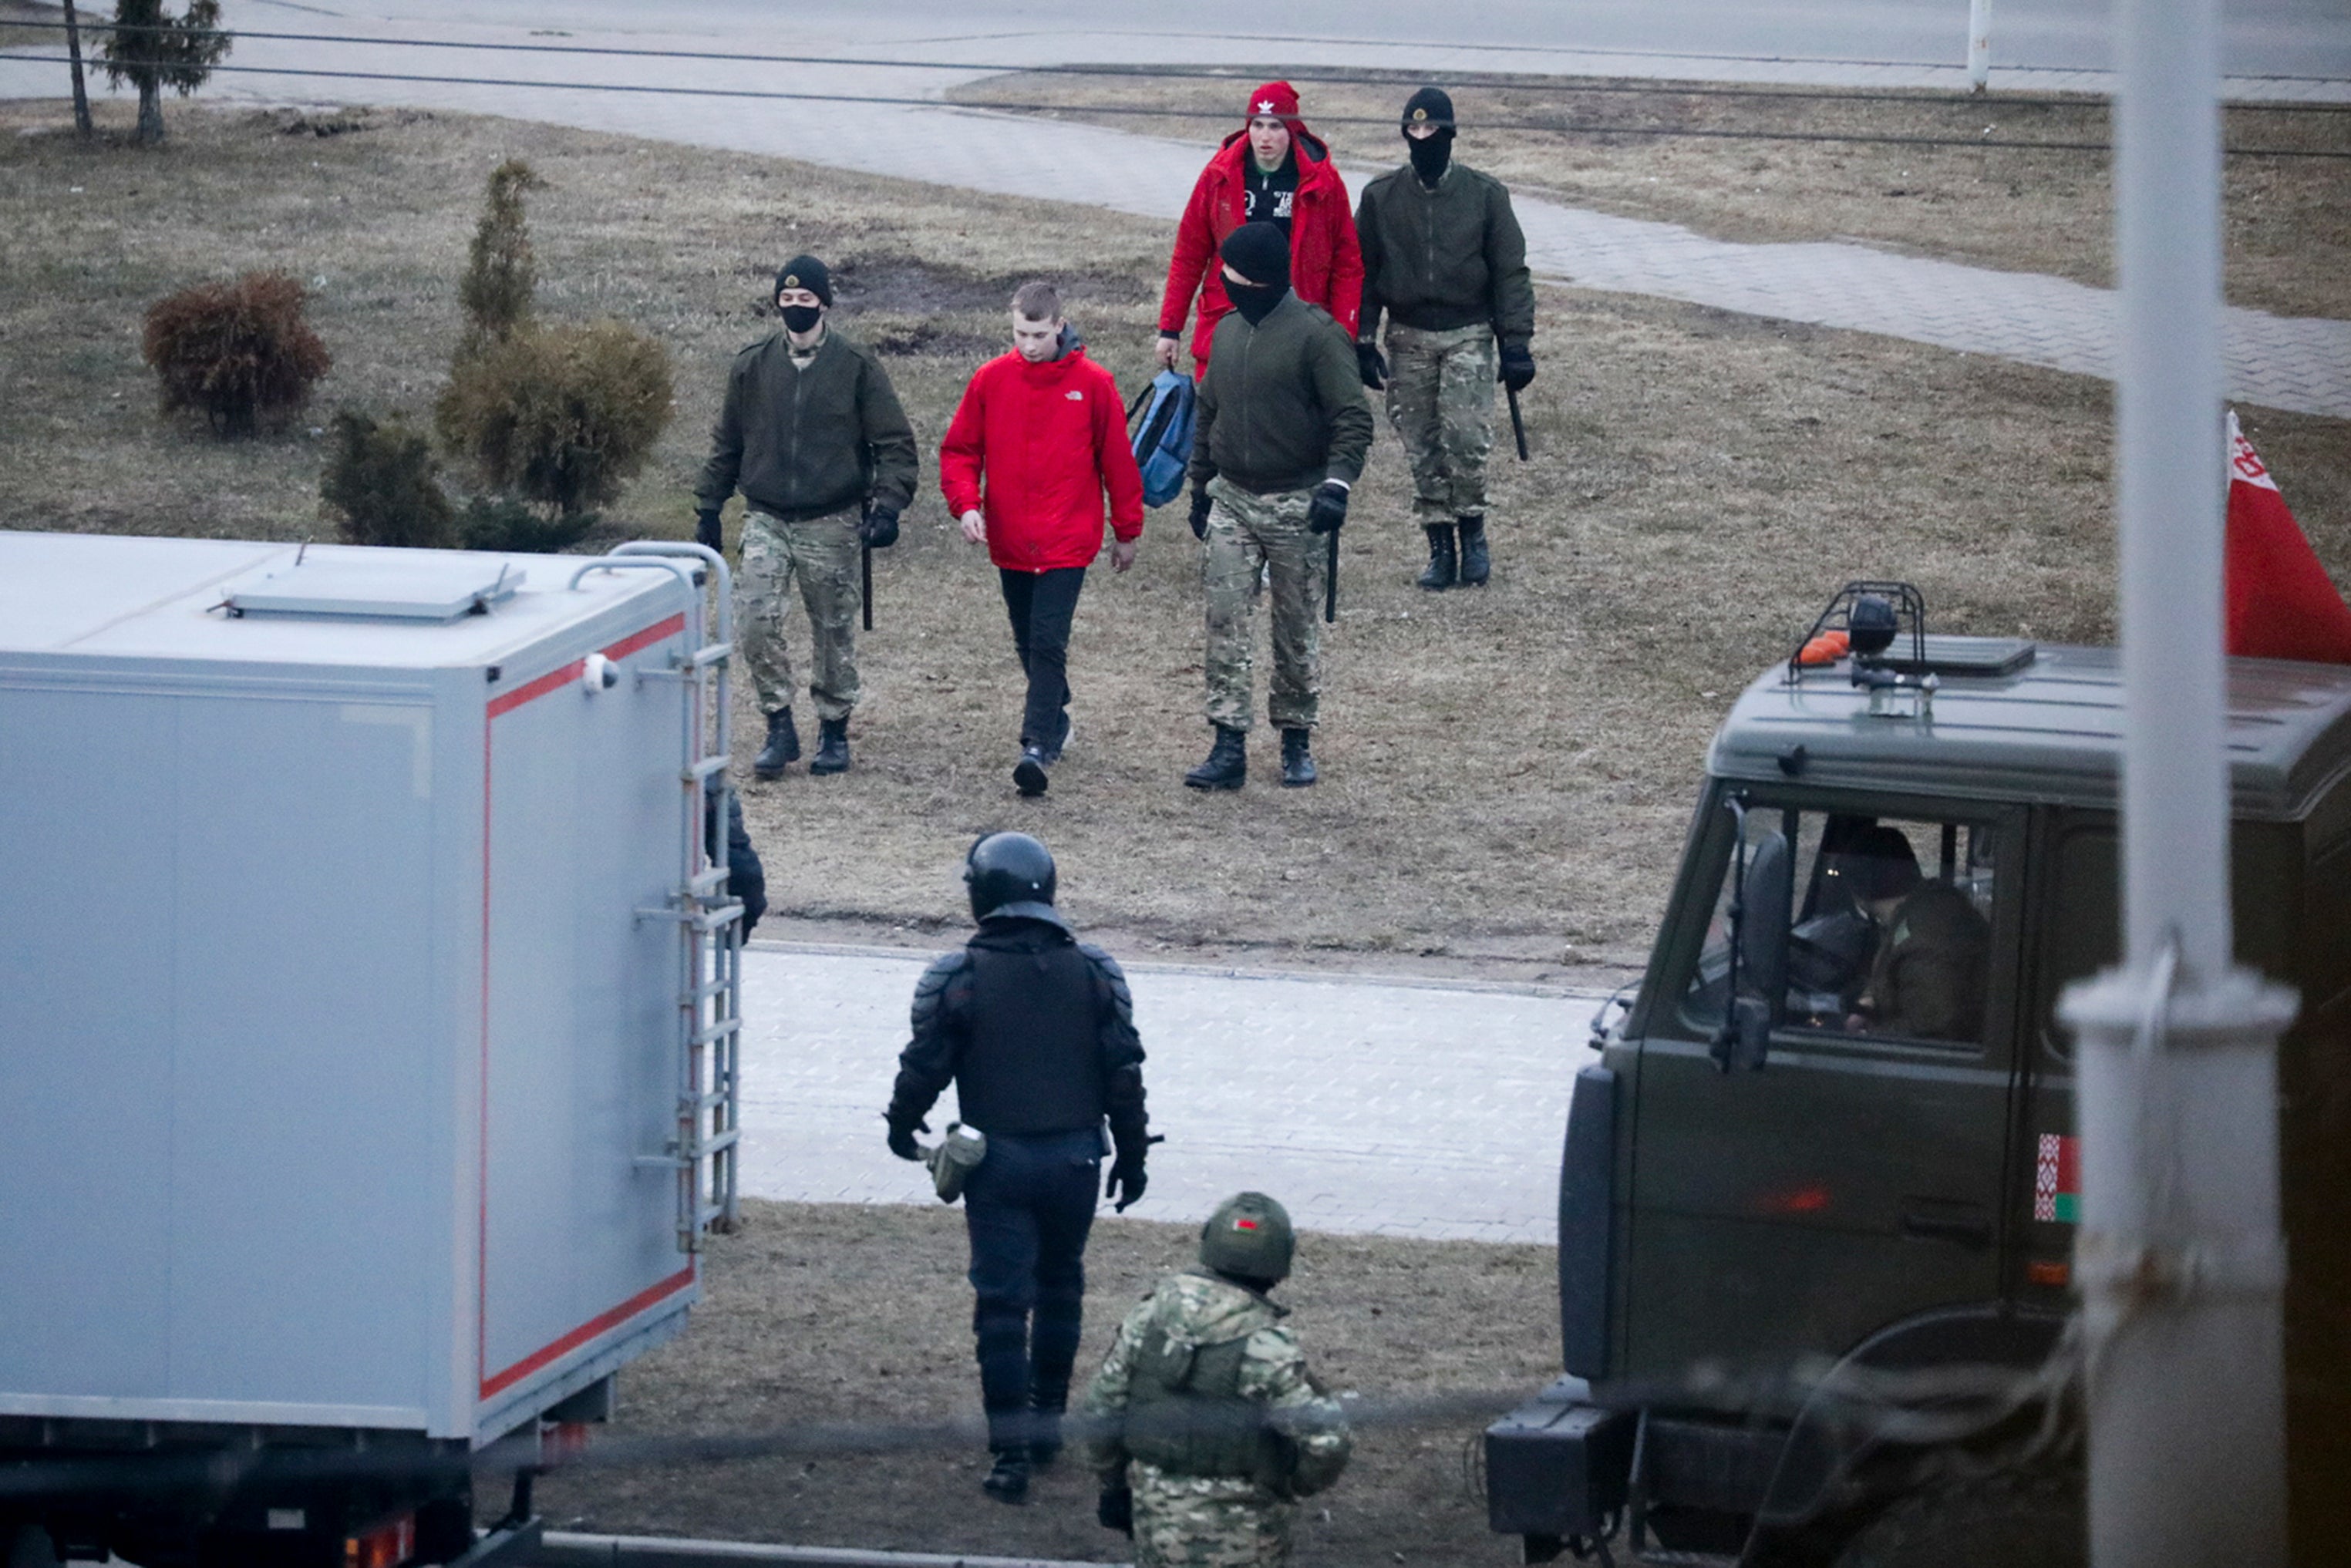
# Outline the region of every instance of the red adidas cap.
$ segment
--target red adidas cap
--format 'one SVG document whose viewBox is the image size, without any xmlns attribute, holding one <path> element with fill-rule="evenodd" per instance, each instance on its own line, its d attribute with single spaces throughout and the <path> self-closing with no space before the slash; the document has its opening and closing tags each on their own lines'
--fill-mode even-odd
<svg viewBox="0 0 2351 1568">
<path fill-rule="evenodd" d="M 1283 119 L 1294 131 L 1299 128 L 1300 111 L 1298 92 L 1286 81 L 1276 80 L 1260 85 L 1251 94 L 1245 113 L 1245 120 L 1270 115 Z"/>
</svg>

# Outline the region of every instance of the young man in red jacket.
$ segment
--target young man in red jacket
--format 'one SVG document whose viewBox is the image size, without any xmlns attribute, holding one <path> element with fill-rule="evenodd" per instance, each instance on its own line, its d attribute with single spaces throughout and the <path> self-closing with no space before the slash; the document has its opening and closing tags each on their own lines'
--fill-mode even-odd
<svg viewBox="0 0 2351 1568">
<path fill-rule="evenodd" d="M 1196 379 L 1206 371 L 1217 324 L 1233 308 L 1221 281 L 1218 254 L 1223 241 L 1246 222 L 1271 222 L 1288 236 L 1290 246 L 1290 288 L 1301 300 L 1325 309 L 1352 338 L 1357 329 L 1364 269 L 1348 194 L 1327 145 L 1309 131 L 1299 115 L 1299 96 L 1287 81 L 1262 84 L 1249 98 L 1245 129 L 1228 135 L 1200 175 L 1179 225 L 1160 309 L 1156 357 L 1162 368 L 1175 369 L 1185 323 L 1197 294 L 1199 314 L 1191 342 Z"/>
<path fill-rule="evenodd" d="M 1014 350 L 981 366 L 967 389 L 942 445 L 940 468 L 946 501 L 971 544 L 986 543 L 998 569 L 1018 653 L 1028 681 L 1014 781 L 1024 796 L 1042 795 L 1069 736 L 1067 643 L 1086 569 L 1102 549 L 1105 494 L 1113 533 L 1112 567 L 1122 574 L 1133 566 L 1144 515 L 1142 480 L 1128 440 L 1123 404 L 1112 374 L 1087 357 L 1051 285 L 1030 281 L 1015 293 L 1011 307 Z"/>
</svg>

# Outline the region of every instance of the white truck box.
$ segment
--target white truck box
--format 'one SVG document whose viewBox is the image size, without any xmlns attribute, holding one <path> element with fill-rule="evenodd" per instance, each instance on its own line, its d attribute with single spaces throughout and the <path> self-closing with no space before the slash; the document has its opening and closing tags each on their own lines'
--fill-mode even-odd
<svg viewBox="0 0 2351 1568">
<path fill-rule="evenodd" d="M 730 1034 L 724 884 L 695 867 L 711 692 L 700 561 L 639 558 L 601 568 L 576 559 L 0 532 L 0 1416 L 392 1430 L 483 1445 L 678 1332 L 698 1293 L 694 1239 L 711 1213 L 696 1122 L 731 1086 L 731 1056 L 705 1067 L 695 1048 Z"/>
</svg>

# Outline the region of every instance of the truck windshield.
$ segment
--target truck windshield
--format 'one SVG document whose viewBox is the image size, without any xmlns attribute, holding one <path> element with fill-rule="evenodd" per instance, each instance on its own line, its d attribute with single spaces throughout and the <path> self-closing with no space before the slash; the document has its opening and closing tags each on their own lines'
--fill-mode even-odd
<svg viewBox="0 0 2351 1568">
<path fill-rule="evenodd" d="M 1757 975 L 1786 977 L 1779 995 L 1766 998 L 1778 1028 L 1960 1043 L 1982 1041 L 1996 873 L 1994 825 L 1980 821 L 1848 814 L 1756 805 L 1746 815 L 1749 858 L 1769 835 L 1783 835 L 1792 854 L 1792 906 L 1780 920 L 1751 907 L 1740 984 L 1742 995 L 1752 995 Z M 1730 979 L 1729 928 L 1736 857 L 1727 855 L 1707 940 L 1685 992 L 1684 1015 L 1700 1028 L 1720 1022 Z M 1773 939 L 1784 929 L 1784 952 L 1758 952 L 1756 932 Z"/>
</svg>

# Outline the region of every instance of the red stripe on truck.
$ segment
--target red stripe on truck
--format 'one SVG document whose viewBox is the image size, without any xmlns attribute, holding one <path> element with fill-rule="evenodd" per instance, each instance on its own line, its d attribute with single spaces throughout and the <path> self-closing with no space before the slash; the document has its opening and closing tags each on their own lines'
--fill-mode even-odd
<svg viewBox="0 0 2351 1568">
<path fill-rule="evenodd" d="M 481 1383 L 480 1396 L 486 1400 L 692 1283 L 695 1273 L 691 1261 L 687 1267 L 598 1316 Z"/>
</svg>

